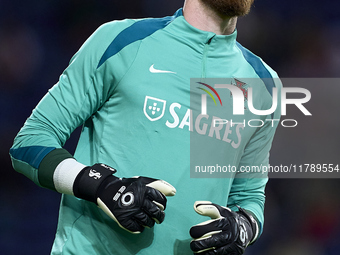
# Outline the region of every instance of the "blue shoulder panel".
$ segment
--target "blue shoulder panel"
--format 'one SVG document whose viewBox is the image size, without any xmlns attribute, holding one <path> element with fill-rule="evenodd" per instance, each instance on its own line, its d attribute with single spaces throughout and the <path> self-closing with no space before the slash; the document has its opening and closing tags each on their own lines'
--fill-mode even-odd
<svg viewBox="0 0 340 255">
<path fill-rule="evenodd" d="M 173 15 L 175 16 L 170 16 L 162 18 L 144 19 L 136 22 L 129 27 L 125 29 L 119 33 L 108 47 L 104 53 L 97 67 L 98 68 L 108 59 L 116 54 L 120 51 L 125 47 L 139 40 L 142 40 L 156 32 L 156 31 L 165 27 L 170 23 L 177 17 L 182 15 L 182 8 Z"/>
<path fill-rule="evenodd" d="M 10 153 L 12 157 L 16 159 L 27 163 L 33 167 L 37 169 L 38 169 L 41 162 L 46 155 L 53 150 L 57 148 L 53 147 L 35 146 L 31 146 L 29 147 L 25 147 L 14 149 L 10 149 Z"/>
<path fill-rule="evenodd" d="M 262 80 L 271 96 L 272 96 L 272 88 L 275 87 L 275 84 L 272 76 L 260 59 L 260 58 L 255 55 L 248 50 L 243 47 L 242 45 L 237 42 L 237 46 L 238 46 L 247 62 L 252 66 L 256 73 Z"/>
</svg>

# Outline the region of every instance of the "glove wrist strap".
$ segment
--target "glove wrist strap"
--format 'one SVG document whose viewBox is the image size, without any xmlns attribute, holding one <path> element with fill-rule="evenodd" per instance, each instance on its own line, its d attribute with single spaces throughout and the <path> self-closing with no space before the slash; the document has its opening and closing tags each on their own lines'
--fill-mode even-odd
<svg viewBox="0 0 340 255">
<path fill-rule="evenodd" d="M 77 176 L 74 182 L 73 187 L 73 192 L 76 197 L 89 201 L 93 202 L 97 204 L 97 192 L 100 186 L 106 178 L 113 175 L 116 171 L 116 170 L 106 165 L 102 164 L 95 164 L 95 165 L 84 168 Z"/>
<path fill-rule="evenodd" d="M 249 222 L 252 229 L 253 235 L 249 243 L 250 244 L 254 243 L 257 239 L 259 235 L 259 229 L 257 221 L 253 215 L 247 211 L 242 208 L 238 206 L 239 211 L 238 213 L 244 216 Z"/>
</svg>

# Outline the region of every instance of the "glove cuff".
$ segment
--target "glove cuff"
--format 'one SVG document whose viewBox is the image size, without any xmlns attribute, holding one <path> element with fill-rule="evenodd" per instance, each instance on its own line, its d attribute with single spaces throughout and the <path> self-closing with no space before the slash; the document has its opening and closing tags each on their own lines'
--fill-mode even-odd
<svg viewBox="0 0 340 255">
<path fill-rule="evenodd" d="M 73 187 L 73 192 L 76 197 L 92 202 L 97 204 L 97 192 L 100 186 L 106 178 L 110 176 L 114 177 L 114 176 L 112 175 L 118 171 L 104 164 L 94 164 L 96 165 L 86 167 L 78 174 L 74 182 Z"/>
<path fill-rule="evenodd" d="M 252 214 L 251 212 L 247 211 L 244 209 L 238 206 L 237 206 L 239 210 L 238 212 L 241 216 L 242 215 L 248 220 L 252 230 L 253 236 L 250 240 L 249 245 L 254 243 L 257 239 L 259 235 L 259 227 L 256 219 Z"/>
</svg>

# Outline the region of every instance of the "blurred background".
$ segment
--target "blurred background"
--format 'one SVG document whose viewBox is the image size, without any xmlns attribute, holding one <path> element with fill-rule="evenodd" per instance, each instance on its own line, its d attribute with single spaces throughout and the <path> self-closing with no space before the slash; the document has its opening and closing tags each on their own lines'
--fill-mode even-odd
<svg viewBox="0 0 340 255">
<path fill-rule="evenodd" d="M 149 17 L 159 17 L 171 15 L 183 5 L 183 0 L 127 0 L 123 1 L 113 0 L 33 0 L 29 1 L 7 0 L 0 0 L 0 158 L 1 166 L 0 189 L 0 254 L 5 255 L 27 254 L 25 255 L 49 254 L 54 237 L 57 222 L 60 194 L 35 186 L 32 182 L 13 170 L 8 153 L 15 136 L 32 110 L 49 88 L 56 82 L 72 56 L 92 32 L 101 24 L 115 19 Z M 288 0 L 282 1 L 256 0 L 251 14 L 239 20 L 238 29 L 238 41 L 261 57 L 283 77 L 318 78 L 340 78 L 340 2 L 332 0 Z M 265 213 L 266 222 L 263 235 L 256 245 L 250 247 L 245 254 L 262 255 L 331 255 L 340 254 L 340 200 L 340 179 L 271 179 L 266 188 L 267 199 Z M 321 83 L 311 89 L 312 99 L 306 106 L 312 113 L 313 117 L 306 117 L 292 110 L 290 118 L 298 119 L 299 125 L 295 128 L 278 128 L 271 154 L 271 165 L 315 163 L 339 164 L 340 147 L 338 131 L 340 126 L 339 115 L 340 106 L 339 102 L 340 86 Z M 72 152 L 79 135 L 77 130 L 68 143 L 67 148 Z"/>
</svg>

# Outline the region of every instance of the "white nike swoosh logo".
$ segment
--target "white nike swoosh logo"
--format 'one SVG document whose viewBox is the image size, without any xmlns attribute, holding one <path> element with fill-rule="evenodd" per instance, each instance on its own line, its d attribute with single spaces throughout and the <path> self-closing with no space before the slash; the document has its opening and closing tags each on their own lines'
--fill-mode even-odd
<svg viewBox="0 0 340 255">
<path fill-rule="evenodd" d="M 154 64 L 150 66 L 149 71 L 152 73 L 171 73 L 176 74 L 176 72 L 169 71 L 156 69 L 154 68 Z"/>
</svg>

